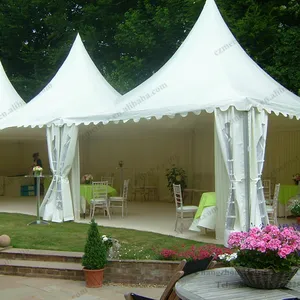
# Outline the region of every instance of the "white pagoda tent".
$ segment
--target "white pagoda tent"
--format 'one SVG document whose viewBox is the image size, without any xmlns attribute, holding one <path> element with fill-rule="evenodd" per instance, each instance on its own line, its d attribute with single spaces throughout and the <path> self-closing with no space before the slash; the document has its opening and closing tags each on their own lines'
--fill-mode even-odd
<svg viewBox="0 0 300 300">
<path fill-rule="evenodd" d="M 1 109 L 0 120 L 2 120 L 9 116 L 12 113 L 17 110 L 21 107 L 26 104 L 23 100 L 19 95 L 11 83 L 7 76 L 1 63 L 0 61 L 0 99 Z"/>
<path fill-rule="evenodd" d="M 78 34 L 67 58 L 54 77 L 44 89 L 23 108 L 16 112 L 5 120 L 1 125 L 1 129 L 8 128 L 2 132 L 8 132 L 12 135 L 17 135 L 20 131 L 24 138 L 33 138 L 45 134 L 43 126 L 47 124 L 47 139 L 50 167 L 53 174 L 53 179 L 45 196 L 41 208 L 41 214 L 44 220 L 56 222 L 60 222 L 79 219 L 80 209 L 80 173 L 78 135 L 78 126 L 57 126 L 53 124 L 53 121 L 61 118 L 77 116 L 79 114 L 89 115 L 93 113 L 95 109 L 102 111 L 108 111 L 114 109 L 116 102 L 120 95 L 105 79 L 101 74 L 89 56 Z M 69 174 L 71 179 L 72 192 L 70 187 Z M 31 127 L 33 128 L 13 128 L 15 127 Z M 40 127 L 40 130 L 33 127 Z"/>
<path fill-rule="evenodd" d="M 215 115 L 215 167 L 218 222 L 216 231 L 218 239 L 224 237 L 224 223 L 225 225 L 225 239 L 232 230 L 246 230 L 251 226 L 257 226 L 268 223 L 265 206 L 261 175 L 263 170 L 268 122 L 268 115 L 272 113 L 276 115 L 282 114 L 286 117 L 300 119 L 300 98 L 286 89 L 267 74 L 246 54 L 225 23 L 216 5 L 214 0 L 207 0 L 201 15 L 188 36 L 179 49 L 167 63 L 156 73 L 143 83 L 122 97 L 122 102 L 117 107 L 115 112 L 106 114 L 82 115 L 75 118 L 65 118 L 62 123 L 70 125 L 91 124 L 124 121 L 125 123 L 131 120 L 138 122 L 142 119 L 150 120 L 149 125 L 153 123 L 153 118 L 161 119 L 165 116 L 172 118 L 179 114 L 183 117 L 192 118 L 189 113 L 200 114 L 202 110 Z"/>
<path fill-rule="evenodd" d="M 125 121 L 138 122 L 142 119 L 151 120 L 148 124 L 153 124 L 153 118 L 168 122 L 165 117 L 176 118 L 177 114 L 187 118 L 194 118 L 190 113 L 198 115 L 203 111 L 215 114 L 215 166 L 218 222 L 216 230 L 217 238 L 224 238 L 233 230 L 248 230 L 250 224 L 259 225 L 268 222 L 261 180 L 264 158 L 268 120 L 268 114 L 273 113 L 300 119 L 300 99 L 283 87 L 262 70 L 245 52 L 229 30 L 213 0 L 207 0 L 199 19 L 182 45 L 169 61 L 155 74 L 139 86 L 122 97 L 119 103 L 106 109 L 96 104 L 93 109 L 73 110 L 73 98 L 65 107 L 68 111 L 62 110 L 57 99 L 53 108 L 56 112 L 37 115 L 31 110 L 17 120 L 10 119 L 2 123 L 0 128 L 20 126 L 48 126 L 53 129 L 48 129 L 49 145 L 53 145 L 50 152 L 55 152 L 55 143 L 51 137 L 52 132 L 60 131 L 64 137 L 64 144 L 68 144 L 73 154 L 77 142 L 76 127 L 82 125 Z M 64 194 L 49 207 L 49 215 L 44 213 L 44 219 L 59 221 L 72 219 L 71 210 L 71 203 L 68 199 L 69 194 Z M 69 91 L 72 87 L 62 87 L 58 93 L 53 94 L 61 100 L 61 90 Z M 89 92 L 88 86 L 79 82 L 84 94 Z M 69 161 L 62 154 L 57 161 Z M 55 86 L 53 81 L 53 87 L 44 93 L 51 93 Z M 59 172 L 59 181 L 66 177 Z M 62 201 L 70 204 L 59 205 Z M 122 123 L 115 126 L 123 127 Z"/>
</svg>

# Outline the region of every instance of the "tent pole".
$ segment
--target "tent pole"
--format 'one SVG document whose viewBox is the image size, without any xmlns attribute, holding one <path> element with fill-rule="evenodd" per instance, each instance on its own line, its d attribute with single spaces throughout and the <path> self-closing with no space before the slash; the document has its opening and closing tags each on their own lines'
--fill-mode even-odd
<svg viewBox="0 0 300 300">
<path fill-rule="evenodd" d="M 248 116 L 249 112 L 244 112 L 243 125 L 244 131 L 243 135 L 244 139 L 244 162 L 245 182 L 245 210 L 246 230 L 247 232 L 250 228 L 250 181 L 249 152 L 249 129 Z"/>
<path fill-rule="evenodd" d="M 194 178 L 195 178 L 194 174 L 194 170 L 195 164 L 194 165 L 195 142 L 195 129 L 190 130 L 188 145 L 189 146 L 188 161 L 188 188 L 193 189 L 196 187 L 195 184 Z M 192 191 L 192 195 L 187 194 L 190 199 L 192 205 L 194 198 L 194 194 Z"/>
</svg>

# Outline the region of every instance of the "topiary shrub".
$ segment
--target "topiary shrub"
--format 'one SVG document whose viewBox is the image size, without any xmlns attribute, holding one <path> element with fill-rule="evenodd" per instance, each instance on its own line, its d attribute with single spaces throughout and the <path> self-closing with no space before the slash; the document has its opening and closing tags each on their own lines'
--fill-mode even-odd
<svg viewBox="0 0 300 300">
<path fill-rule="evenodd" d="M 89 230 L 88 231 L 88 235 L 87 240 L 85 245 L 84 254 L 82 260 L 82 264 L 84 268 L 90 270 L 94 270 L 103 269 L 105 266 L 107 262 L 107 251 L 106 247 L 102 241 L 101 237 L 99 233 L 97 224 L 94 219 L 92 219 Z"/>
</svg>

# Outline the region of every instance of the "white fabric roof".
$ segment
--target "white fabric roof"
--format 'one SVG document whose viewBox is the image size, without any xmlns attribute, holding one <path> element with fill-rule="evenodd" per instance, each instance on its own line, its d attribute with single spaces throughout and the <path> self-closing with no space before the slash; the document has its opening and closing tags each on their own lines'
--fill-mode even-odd
<svg viewBox="0 0 300 300">
<path fill-rule="evenodd" d="M 25 104 L 23 100 L 16 91 L 7 76 L 1 63 L 0 61 L 0 120 L 2 120 Z"/>
<path fill-rule="evenodd" d="M 79 115 L 89 115 L 93 114 L 95 109 L 100 112 L 114 109 L 116 101 L 120 95 L 105 79 L 101 74 L 89 56 L 78 34 L 68 56 L 63 64 L 49 84 L 33 99 L 24 107 L 17 112 L 12 116 L 5 119 L 0 125 L 1 129 L 8 127 L 23 126 L 39 127 L 49 124 L 55 119 L 69 117 L 75 117 Z"/>
<path fill-rule="evenodd" d="M 92 62 L 78 36 L 65 62 L 53 79 L 42 92 L 23 108 L 0 124 L 0 129 L 18 126 L 39 126 L 48 125 L 53 122 L 57 124 L 78 124 L 102 123 L 106 124 L 110 121 L 129 120 L 137 121 L 143 118 L 170 116 L 177 114 L 184 116 L 189 112 L 199 113 L 203 110 L 213 112 L 217 107 L 224 111 L 230 106 L 234 106 L 239 110 L 248 110 L 253 107 L 275 113 L 300 119 L 300 98 L 288 91 L 260 68 L 246 53 L 237 42 L 225 23 L 216 5 L 214 0 L 207 0 L 203 10 L 194 27 L 182 45 L 169 61 L 155 74 L 142 84 L 125 95 L 119 98 L 119 104 L 114 104 L 119 95 L 106 81 Z"/>
<path fill-rule="evenodd" d="M 126 121 L 132 119 L 137 121 L 141 118 L 150 118 L 154 116 L 158 118 L 165 115 L 171 116 L 179 113 L 185 115 L 189 112 L 199 113 L 202 109 L 212 113 L 216 107 L 226 111 L 230 105 L 240 110 L 248 110 L 252 107 L 256 107 L 260 110 L 264 109 L 268 112 L 281 113 L 285 116 L 300 118 L 300 98 L 284 88 L 259 67 L 245 52 L 234 37 L 225 23 L 216 5 L 214 0 L 207 0 L 203 10 L 195 25 L 186 39 L 174 55 L 159 71 L 143 83 L 122 97 L 122 102 L 116 109 L 119 113 L 102 115 L 95 110 L 93 115 L 81 115 L 80 117 L 64 119 L 67 124 L 84 124 L 122 120 Z"/>
</svg>

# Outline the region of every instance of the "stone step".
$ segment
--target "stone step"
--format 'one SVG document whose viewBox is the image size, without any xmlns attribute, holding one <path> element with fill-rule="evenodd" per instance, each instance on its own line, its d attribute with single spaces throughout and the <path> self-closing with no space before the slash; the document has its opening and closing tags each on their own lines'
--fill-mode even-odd
<svg viewBox="0 0 300 300">
<path fill-rule="evenodd" d="M 28 249 L 14 248 L 11 248 L 0 251 L 0 259 L 11 260 L 24 260 L 41 261 L 62 262 L 79 263 L 80 265 L 83 254 L 82 252 L 74 252 L 60 251 L 40 250 Z"/>
<path fill-rule="evenodd" d="M 84 280 L 84 273 L 82 269 L 81 261 L 83 253 L 77 252 L 55 251 L 44 250 L 22 249 L 13 248 L 0 251 L 0 274 L 39 277 L 45 277 L 78 280 Z M 131 260 L 109 260 L 104 272 L 104 282 L 128 284 L 167 284 L 173 274 L 174 270 L 178 266 L 178 262 L 174 261 Z"/>
<path fill-rule="evenodd" d="M 23 260 L 19 260 L 15 259 L 11 260 L 4 259 L 0 259 L 0 274 L 9 275 L 13 275 L 33 277 L 39 277 L 56 278 L 63 279 L 80 280 L 84 280 L 84 275 L 81 263 L 59 262 L 43 261 Z"/>
</svg>

